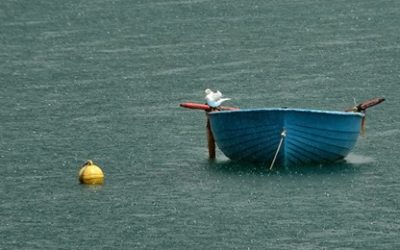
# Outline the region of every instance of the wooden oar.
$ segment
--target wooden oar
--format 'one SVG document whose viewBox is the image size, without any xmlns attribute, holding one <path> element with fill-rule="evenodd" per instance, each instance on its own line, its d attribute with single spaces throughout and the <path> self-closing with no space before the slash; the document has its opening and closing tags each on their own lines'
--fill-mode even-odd
<svg viewBox="0 0 400 250">
<path fill-rule="evenodd" d="M 206 124 L 207 138 L 208 147 L 209 157 L 211 159 L 215 159 L 216 157 L 216 145 L 215 141 L 211 128 L 210 121 L 208 115 L 208 111 L 207 114 L 207 126 Z"/>
<path fill-rule="evenodd" d="M 185 102 L 187 103 L 182 103 L 181 102 L 180 107 L 191 109 L 197 109 L 207 111 L 212 111 L 229 110 L 239 110 L 239 108 L 233 107 L 224 106 L 220 106 L 215 108 L 208 106 L 210 105 L 205 104 L 189 102 Z"/>
<path fill-rule="evenodd" d="M 367 109 L 371 107 L 375 106 L 385 101 L 385 98 L 379 97 L 378 97 L 368 100 L 367 100 L 351 108 L 346 109 L 345 111 L 348 112 L 359 112 L 364 113 L 361 124 L 361 134 L 363 135 L 365 134 L 366 120 L 366 116 L 365 114 Z"/>
<path fill-rule="evenodd" d="M 369 108 L 377 105 L 385 101 L 385 98 L 379 97 L 371 99 L 370 99 L 363 102 L 353 107 L 349 108 L 344 111 L 348 112 L 352 112 L 350 111 L 357 112 L 364 112 Z"/>
<path fill-rule="evenodd" d="M 205 104 L 189 102 L 185 103 L 181 103 L 180 106 L 185 108 L 202 110 L 206 111 L 207 122 L 206 127 L 207 137 L 208 151 L 210 160 L 211 159 L 215 159 L 216 157 L 216 146 L 214 137 L 211 128 L 210 121 L 208 115 L 208 113 L 213 111 L 230 110 L 238 110 L 239 108 L 223 106 L 220 106 L 216 108 L 210 107 L 209 105 Z"/>
</svg>

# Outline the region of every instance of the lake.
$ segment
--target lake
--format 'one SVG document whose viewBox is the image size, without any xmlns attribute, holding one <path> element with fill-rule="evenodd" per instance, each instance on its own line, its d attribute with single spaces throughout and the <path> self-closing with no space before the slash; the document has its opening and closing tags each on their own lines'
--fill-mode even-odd
<svg viewBox="0 0 400 250">
<path fill-rule="evenodd" d="M 400 76 L 400 2 L 393 0 L 376 1 L 368 0 L 280 0 L 220 0 L 142 0 L 52 1 L 3 0 L 0 4 L 0 82 L 2 89 L 0 96 L 0 249 L 400 249 L 400 215 L 400 169 L 397 161 L 400 136 L 399 88 Z M 367 111 L 366 135 L 360 137 L 354 149 L 344 162 L 269 171 L 267 166 L 231 162 L 218 149 L 216 161 L 208 160 L 204 112 L 181 109 L 178 104 L 186 101 L 203 102 L 205 88 L 218 89 L 232 99 L 228 105 L 245 108 L 286 107 L 343 110 L 369 98 L 383 96 L 387 101 Z M 105 172 L 105 184 L 101 186 L 80 186 L 77 175 L 81 165 L 90 158 Z"/>
</svg>

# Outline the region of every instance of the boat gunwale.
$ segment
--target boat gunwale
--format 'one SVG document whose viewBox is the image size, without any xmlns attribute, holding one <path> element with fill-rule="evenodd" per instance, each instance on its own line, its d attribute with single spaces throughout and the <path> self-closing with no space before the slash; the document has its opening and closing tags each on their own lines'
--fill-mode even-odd
<svg viewBox="0 0 400 250">
<path fill-rule="evenodd" d="M 321 114 L 336 115 L 357 116 L 364 117 L 365 115 L 364 113 L 358 112 L 335 111 L 327 110 L 308 109 L 296 108 L 256 108 L 250 109 L 252 108 L 245 108 L 247 109 L 228 110 L 212 111 L 208 113 L 211 115 L 218 115 L 234 113 L 244 113 L 251 112 L 272 111 L 276 111 L 291 112 L 310 113 Z"/>
</svg>

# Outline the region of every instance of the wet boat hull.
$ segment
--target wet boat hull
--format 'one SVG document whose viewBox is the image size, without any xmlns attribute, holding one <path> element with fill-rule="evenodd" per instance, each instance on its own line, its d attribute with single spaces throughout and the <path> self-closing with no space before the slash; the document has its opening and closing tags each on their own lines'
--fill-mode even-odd
<svg viewBox="0 0 400 250">
<path fill-rule="evenodd" d="M 218 146 L 224 154 L 232 160 L 241 161 L 257 162 L 267 164 L 271 163 L 277 151 L 275 165 L 286 166 L 330 162 L 336 161 L 344 158 L 355 145 L 359 135 L 364 114 L 360 113 L 297 109 L 275 108 L 277 109 L 247 109 L 228 111 L 210 112 L 209 116 L 212 132 Z M 282 130 L 287 135 L 282 139 Z M 281 140 L 281 147 L 277 150 Z"/>
</svg>

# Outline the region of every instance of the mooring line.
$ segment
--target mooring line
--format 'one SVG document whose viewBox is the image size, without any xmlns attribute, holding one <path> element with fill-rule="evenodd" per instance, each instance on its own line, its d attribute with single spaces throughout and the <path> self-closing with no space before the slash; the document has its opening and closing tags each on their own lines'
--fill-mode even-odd
<svg viewBox="0 0 400 250">
<path fill-rule="evenodd" d="M 272 162 L 269 169 L 272 170 L 276 160 L 278 154 L 282 145 L 284 138 L 285 140 L 286 135 L 286 131 L 284 128 L 283 131 L 281 133 L 281 137 L 277 150 L 275 154 Z"/>
</svg>

